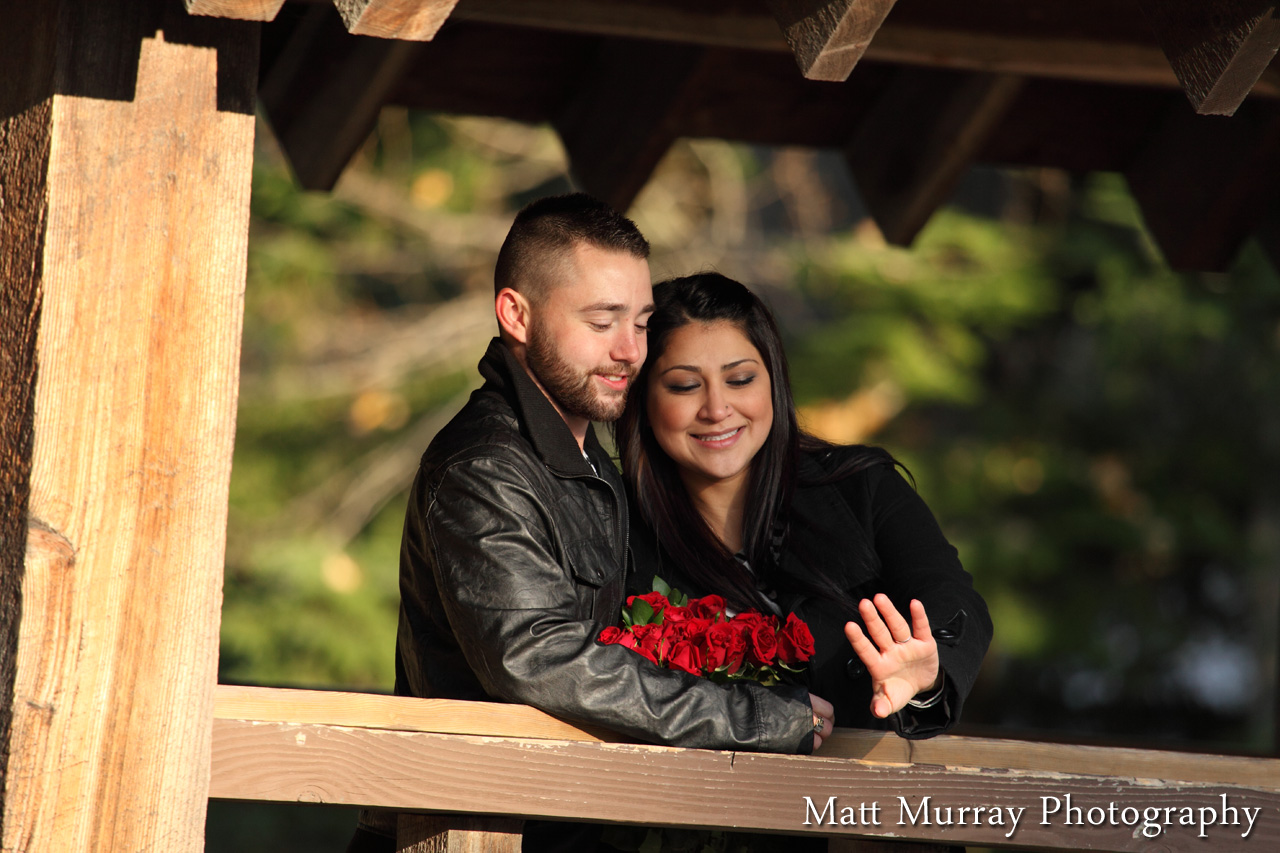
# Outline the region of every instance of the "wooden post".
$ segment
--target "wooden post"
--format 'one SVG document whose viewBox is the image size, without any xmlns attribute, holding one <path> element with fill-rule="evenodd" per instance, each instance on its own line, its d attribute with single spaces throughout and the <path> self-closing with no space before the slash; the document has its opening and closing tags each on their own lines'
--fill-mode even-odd
<svg viewBox="0 0 1280 853">
<path fill-rule="evenodd" d="M 503 818 L 479 817 L 455 815 L 428 815 L 403 813 L 398 817 L 397 834 L 397 853 L 521 853 L 523 821 Z"/>
<path fill-rule="evenodd" d="M 0 327 L 4 348 L 5 413 L 3 424 L 4 576 L 21 578 L 24 599 L 12 692 L 3 709 L 13 719 L 4 781 L 4 851 L 195 851 L 203 848 L 229 475 L 233 439 L 246 256 L 258 25 L 187 17 L 180 0 L 68 0 L 60 4 L 20 4 L 0 38 L 4 112 L 0 116 L 0 196 L 4 298 Z M 34 517 L 20 571 L 11 572 L 16 513 Z"/>
<path fill-rule="evenodd" d="M 48 48 L 54 38 L 56 17 L 32 4 L 19 4 L 7 21 L 7 38 L 0 36 L 0 106 L 0 401 L 0 512 L 0 832 L 9 833 L 6 787 L 11 740 L 29 494 L 34 413 L 37 329 L 39 325 L 44 222 L 48 212 L 43 184 L 49 156 L 50 97 L 52 90 Z"/>
</svg>

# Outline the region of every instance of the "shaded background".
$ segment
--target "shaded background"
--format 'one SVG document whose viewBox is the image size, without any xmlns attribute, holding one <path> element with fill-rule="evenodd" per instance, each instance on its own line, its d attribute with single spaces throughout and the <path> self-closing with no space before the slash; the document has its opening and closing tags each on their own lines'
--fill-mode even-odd
<svg viewBox="0 0 1280 853">
<path fill-rule="evenodd" d="M 683 141 L 673 147 L 629 213 L 652 242 L 654 279 L 712 268 L 752 285 L 775 308 L 787 338 L 796 392 L 807 427 L 833 440 L 882 444 L 905 462 L 990 606 L 997 634 L 966 712 L 962 732 L 1253 754 L 1277 753 L 1277 622 L 1280 615 L 1280 279 L 1252 244 L 1227 274 L 1173 274 L 1153 246 L 1119 175 L 974 169 L 909 250 L 886 246 L 858 199 L 839 155 L 804 149 L 763 149 L 712 141 Z M 492 265 L 514 212 L 533 197 L 571 190 L 564 153 L 552 130 L 495 120 L 441 118 L 390 107 L 331 195 L 297 190 L 265 124 L 259 126 L 237 443 L 232 482 L 220 672 L 222 682 L 390 691 L 397 608 L 397 558 L 405 495 L 422 450 L 478 383 L 474 367 L 492 333 Z M 211 802 L 207 850 L 343 850 L 355 816 L 349 809 Z"/>
</svg>

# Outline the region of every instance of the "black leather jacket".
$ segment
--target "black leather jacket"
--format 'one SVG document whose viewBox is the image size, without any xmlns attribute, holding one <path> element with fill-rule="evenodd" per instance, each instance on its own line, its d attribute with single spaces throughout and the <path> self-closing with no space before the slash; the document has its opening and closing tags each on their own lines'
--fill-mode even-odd
<svg viewBox="0 0 1280 853">
<path fill-rule="evenodd" d="M 682 672 L 661 669 L 627 648 L 595 642 L 601 629 L 618 621 L 630 562 L 627 509 L 620 476 L 590 429 L 585 444 L 588 464 L 566 424 L 505 345 L 495 338 L 478 367 L 486 382 L 437 436 L 424 455 L 410 497 L 401 552 L 401 610 L 398 636 L 396 693 L 403 695 L 521 702 L 568 719 L 605 727 L 643 740 L 678 746 L 796 753 L 812 751 L 812 715 L 803 687 L 765 689 L 751 683 L 725 688 Z"/>
</svg>

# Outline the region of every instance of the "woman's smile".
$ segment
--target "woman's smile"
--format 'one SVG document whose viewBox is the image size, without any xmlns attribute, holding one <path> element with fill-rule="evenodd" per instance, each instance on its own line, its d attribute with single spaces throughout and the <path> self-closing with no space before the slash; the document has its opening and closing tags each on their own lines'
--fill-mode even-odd
<svg viewBox="0 0 1280 853">
<path fill-rule="evenodd" d="M 717 321 L 709 323 L 692 322 L 673 331 L 651 372 L 648 390 L 650 422 L 656 440 L 677 465 L 683 478 L 705 484 L 731 482 L 733 489 L 744 485 L 753 459 L 769 435 L 773 420 L 771 384 L 761 356 L 741 329 L 730 321 Z"/>
</svg>

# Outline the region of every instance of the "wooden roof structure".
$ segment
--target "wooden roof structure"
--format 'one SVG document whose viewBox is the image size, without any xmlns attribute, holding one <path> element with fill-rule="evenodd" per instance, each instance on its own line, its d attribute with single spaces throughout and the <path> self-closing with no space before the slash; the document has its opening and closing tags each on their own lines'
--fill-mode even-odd
<svg viewBox="0 0 1280 853">
<path fill-rule="evenodd" d="M 842 148 L 867 206 L 891 240 L 908 243 L 973 162 L 1123 171 L 1154 235 L 1175 267 L 1222 268 L 1248 235 L 1271 233 L 1280 133 L 1280 82 L 1267 67 L 1280 39 L 1273 0 L 972 0 L 405 0 L 206 0 L 50 0 L 11 5 L 0 33 L 0 718 L 3 850 L 200 850 L 209 791 L 227 505 L 237 400 L 256 104 L 261 103 L 301 182 L 310 188 L 331 186 L 385 104 L 550 122 L 561 135 L 580 184 L 620 206 L 628 205 L 672 140 L 684 135 Z"/>
<path fill-rule="evenodd" d="M 1267 68 L 1280 43 L 1273 3 L 1115 0 L 907 0 L 449 0 L 339 0 L 334 4 L 237 0 L 188 0 L 192 12 L 264 19 L 259 95 L 264 109 L 303 187 L 329 190 L 370 131 L 382 105 L 550 123 L 560 135 L 578 184 L 621 209 L 628 207 L 675 138 L 707 137 L 762 144 L 842 149 L 863 201 L 891 243 L 908 245 L 973 163 L 1123 173 L 1171 267 L 1224 270 L 1247 237 L 1262 228 L 1276 194 L 1280 128 L 1280 71 Z"/>
</svg>

